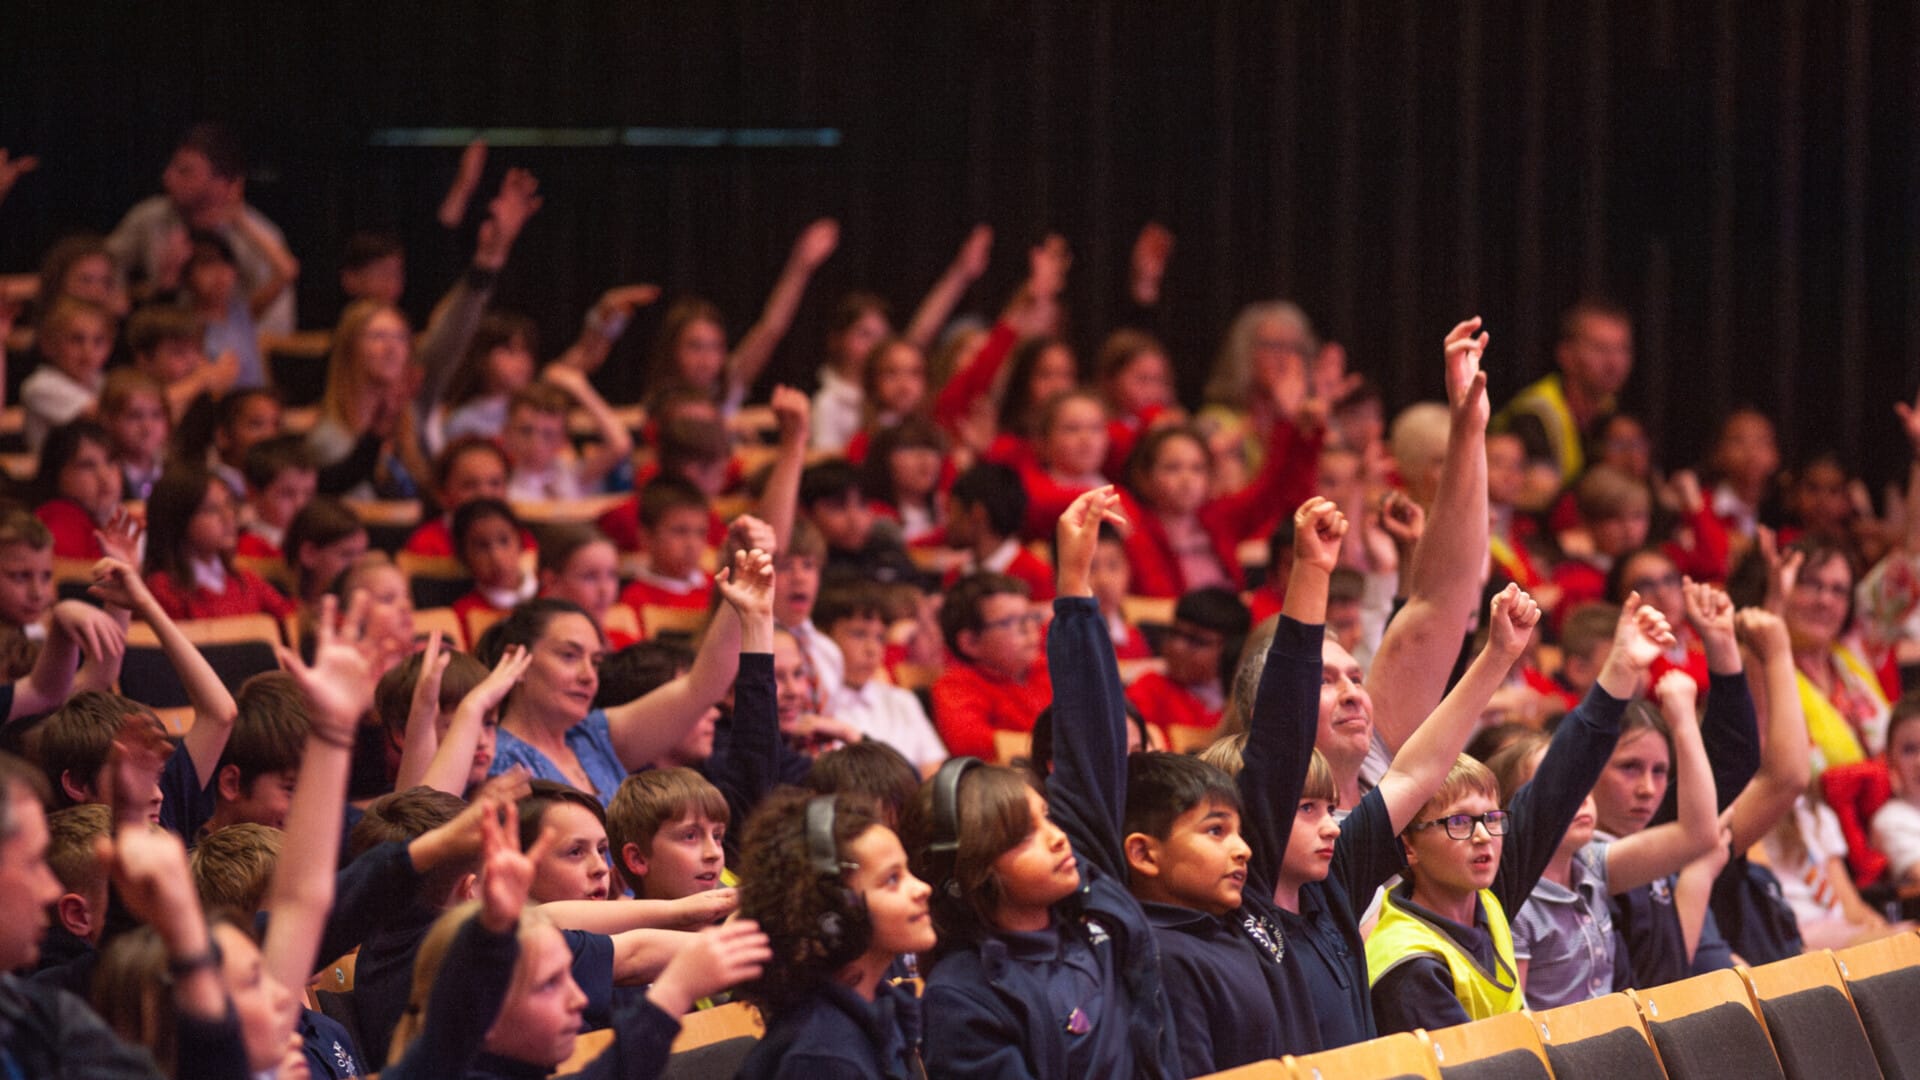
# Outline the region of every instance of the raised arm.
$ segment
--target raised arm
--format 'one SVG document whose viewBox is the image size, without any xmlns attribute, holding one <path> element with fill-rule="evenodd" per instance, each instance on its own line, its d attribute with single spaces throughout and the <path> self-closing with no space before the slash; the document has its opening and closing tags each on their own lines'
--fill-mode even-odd
<svg viewBox="0 0 1920 1080">
<path fill-rule="evenodd" d="M 1488 552 L 1488 518 L 1485 435 L 1489 414 L 1485 375 L 1479 363 L 1489 340 L 1477 316 L 1457 325 L 1445 341 L 1446 381 L 1451 415 L 1446 454 L 1434 503 L 1408 575 L 1408 600 L 1389 625 L 1370 671 L 1377 731 L 1389 749 L 1397 752 L 1440 699 L 1459 651 L 1460 634 L 1474 615 Z"/>
<path fill-rule="evenodd" d="M 813 273 L 836 250 L 839 240 L 839 223 L 832 218 L 822 218 L 808 225 L 796 240 L 788 259 L 767 300 L 758 320 L 738 341 L 728 361 L 729 394 L 741 394 L 755 382 L 788 330 Z"/>
<path fill-rule="evenodd" d="M 1046 643 L 1053 688 L 1054 770 L 1046 785 L 1053 816 L 1061 822 L 1080 857 L 1094 859 L 1107 873 L 1124 874 L 1127 868 L 1121 838 L 1126 788 L 1125 701 L 1114 651 L 1090 584 L 1091 566 L 1103 520 L 1125 527 L 1118 492 L 1110 484 L 1080 495 L 1060 518 L 1057 533 L 1058 587 L 1054 618 Z"/>
<path fill-rule="evenodd" d="M 538 180 L 523 168 L 508 169 L 499 191 L 489 205 L 487 219 L 482 222 L 471 266 L 438 303 L 415 347 L 415 361 L 424 374 L 413 404 L 423 416 L 444 398 L 448 385 L 476 330 L 499 274 L 526 223 L 542 205 Z"/>
<path fill-rule="evenodd" d="M 633 453 L 632 434 L 620 420 L 584 374 L 571 366 L 555 364 L 547 367 L 541 375 L 544 380 L 560 387 L 571 395 L 577 404 L 590 415 L 600 436 L 600 440 L 582 453 L 576 471 L 580 481 L 595 485 Z"/>
<path fill-rule="evenodd" d="M 1792 808 L 1809 781 L 1811 758 L 1788 631 L 1780 616 L 1760 609 L 1742 609 L 1735 619 L 1757 654 L 1761 670 L 1766 729 L 1758 772 L 1737 794 L 1724 814 L 1733 851 L 1745 851 L 1764 837 Z"/>
<path fill-rule="evenodd" d="M 623 765 L 631 770 L 647 766 L 680 741 L 706 710 L 723 697 L 737 674 L 740 652 L 772 653 L 773 555 L 758 548 L 736 553 L 732 568 L 723 570 L 714 583 L 727 603 L 714 617 L 690 671 L 634 701 L 607 709 L 607 719 L 615 749 Z"/>
<path fill-rule="evenodd" d="M 806 394 L 788 386 L 775 386 L 769 403 L 779 424 L 779 450 L 755 509 L 758 517 L 771 527 L 776 552 L 786 552 L 791 537 L 797 509 L 800 480 L 805 467 L 810 434 L 811 402 Z"/>
<path fill-rule="evenodd" d="M 151 626 L 167 658 L 179 677 L 194 711 L 194 720 L 181 745 L 190 756 L 198 776 L 204 779 L 213 777 L 237 717 L 237 704 L 219 675 L 156 601 L 136 571 L 122 560 L 107 558 L 96 564 L 90 593 L 108 603 L 131 610 Z"/>
<path fill-rule="evenodd" d="M 589 377 L 602 366 L 614 345 L 625 332 L 636 309 L 653 303 L 660 295 L 660 287 L 650 284 L 634 284 L 612 288 L 604 293 L 585 317 L 581 332 L 574 342 L 554 363 L 574 368 Z"/>
<path fill-rule="evenodd" d="M 1251 849 L 1249 869 L 1253 881 L 1264 889 L 1277 883 L 1300 794 L 1309 771 L 1318 725 L 1325 615 L 1331 574 L 1349 523 L 1335 504 L 1314 496 L 1294 513 L 1294 557 L 1282 619 L 1276 628 L 1261 673 L 1250 716 L 1242 770 L 1237 780 L 1243 806 L 1243 833 Z"/>
<path fill-rule="evenodd" d="M 522 646 L 508 646 L 494 669 L 460 701 L 450 722 L 444 739 L 440 739 L 425 770 L 414 782 L 463 797 L 467 780 L 486 717 L 497 709 L 513 686 L 517 684 L 531 662 L 531 653 Z M 409 785 L 404 777 L 396 783 L 396 790 L 405 790 Z M 437 678 L 433 693 L 438 696 Z"/>
<path fill-rule="evenodd" d="M 51 613 L 48 634 L 34 665 L 25 678 L 15 683 L 12 704 L 6 715 L 7 721 L 44 714 L 58 707 L 71 693 L 76 671 L 83 657 L 98 658 L 124 651 L 124 632 L 113 617 L 93 606 L 77 600 L 56 602 Z"/>
<path fill-rule="evenodd" d="M 1490 633 L 1486 645 L 1431 716 L 1408 738 L 1378 786 L 1395 834 L 1404 829 L 1439 788 L 1478 727 L 1482 712 L 1524 650 L 1540 620 L 1540 610 L 1534 599 L 1511 583 L 1490 604 Z"/>
<path fill-rule="evenodd" d="M 368 604 L 365 592 L 356 592 L 343 623 L 336 629 L 337 600 L 325 597 L 315 629 L 316 646 L 311 666 L 290 650 L 280 650 L 281 661 L 305 695 L 309 708 L 309 731 L 287 815 L 283 848 L 291 856 L 277 861 L 265 900 L 270 919 L 262 951 L 264 967 L 287 987 L 305 986 L 321 962 L 333 959 L 317 955 L 333 901 L 349 772 L 359 719 L 372 706 L 373 682 L 371 664 L 359 648 L 365 632 Z M 286 1031 L 291 1033 L 293 1016 L 288 1015 Z"/>
<path fill-rule="evenodd" d="M 910 343 L 924 351 L 931 347 L 954 309 L 969 287 L 987 270 L 993 241 L 993 229 L 985 224 L 979 224 L 972 229 L 953 261 L 924 297 L 902 335 Z"/>
<path fill-rule="evenodd" d="M 1678 788 L 1678 818 L 1613 842 L 1607 849 L 1608 888 L 1616 895 L 1677 872 L 1696 859 L 1712 851 L 1720 835 L 1714 780 L 1696 712 L 1697 685 L 1684 671 L 1674 670 L 1665 674 L 1655 686 L 1655 695 L 1673 738 L 1675 783 Z"/>
<path fill-rule="evenodd" d="M 1709 668 L 1706 709 L 1699 729 L 1720 802 L 1715 811 L 1724 811 L 1758 771 L 1761 759 L 1757 718 L 1736 634 L 1735 613 L 1730 597 L 1718 586 L 1687 580 L 1682 586 L 1687 618 L 1702 641 Z M 1673 820 L 1678 793 L 1671 788 L 1654 822 Z"/>
</svg>

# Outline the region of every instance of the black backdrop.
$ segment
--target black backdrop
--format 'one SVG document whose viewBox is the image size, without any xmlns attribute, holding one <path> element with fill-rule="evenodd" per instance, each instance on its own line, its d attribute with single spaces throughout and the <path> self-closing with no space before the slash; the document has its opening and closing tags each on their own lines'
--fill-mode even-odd
<svg viewBox="0 0 1920 1080">
<path fill-rule="evenodd" d="M 736 334 L 750 321 L 797 228 L 820 212 L 844 221 L 843 249 L 821 273 L 774 373 L 809 380 L 826 306 L 848 287 L 874 286 L 908 310 L 975 220 L 998 227 L 995 266 L 968 306 L 995 308 L 1021 271 L 1023 247 L 1051 227 L 1069 235 L 1077 254 L 1069 300 L 1086 346 L 1107 323 L 1134 230 L 1156 217 L 1179 236 L 1168 285 L 1182 389 L 1196 395 L 1221 330 L 1240 303 L 1277 294 L 1297 298 L 1398 403 L 1438 394 L 1437 342 L 1458 313 L 1479 311 L 1493 331 L 1496 399 L 1545 368 L 1555 312 L 1584 291 L 1611 292 L 1639 316 L 1639 360 L 1628 396 L 1678 462 L 1700 452 L 1712 416 L 1748 400 L 1779 416 L 1790 456 L 1835 447 L 1876 477 L 1892 476 L 1905 459 L 1888 402 L 1913 391 L 1920 340 L 1920 5 L 1770 0 L 1242 4 L 625 2 L 365 3 L 269 0 L 243 5 L 7 1 L 0 5 L 0 145 L 47 158 L 0 210 L 0 269 L 29 269 L 52 238 L 78 227 L 105 229 L 155 182 L 172 139 L 193 118 L 225 119 L 244 135 L 254 160 L 249 197 L 284 227 L 307 268 L 300 292 L 304 322 L 331 318 L 338 242 L 353 227 L 397 228 L 413 249 L 412 310 L 424 311 L 459 249 L 430 223 L 456 151 L 369 147 L 372 129 L 405 125 L 836 127 L 839 146 L 807 149 L 555 149 L 496 151 L 487 184 L 508 161 L 536 169 L 549 197 L 503 284 L 502 301 L 535 313 L 556 349 L 600 287 L 648 279 L 720 301 Z M 650 333 L 644 319 L 617 353 L 611 383 L 630 382 Z"/>
</svg>

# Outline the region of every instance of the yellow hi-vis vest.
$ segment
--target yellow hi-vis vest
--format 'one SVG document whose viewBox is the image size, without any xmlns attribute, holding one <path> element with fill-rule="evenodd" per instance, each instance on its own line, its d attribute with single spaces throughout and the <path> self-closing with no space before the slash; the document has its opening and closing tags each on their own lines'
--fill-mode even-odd
<svg viewBox="0 0 1920 1080">
<path fill-rule="evenodd" d="M 1396 965 L 1423 955 L 1438 958 L 1448 966 L 1456 995 L 1472 1021 L 1523 1009 L 1525 1002 L 1514 963 L 1514 946 L 1509 924 L 1498 899 L 1487 889 L 1478 894 L 1495 947 L 1497 971 L 1488 973 L 1441 928 L 1402 906 L 1392 891 L 1387 894 L 1377 925 L 1365 944 L 1371 985 L 1375 983 Z"/>
<path fill-rule="evenodd" d="M 1546 376 L 1523 389 L 1501 412 L 1494 424 L 1495 431 L 1505 431 L 1517 415 L 1532 415 L 1542 423 L 1563 483 L 1570 483 L 1585 470 L 1583 435 L 1574 419 L 1565 396 L 1561 374 L 1557 372 Z"/>
</svg>

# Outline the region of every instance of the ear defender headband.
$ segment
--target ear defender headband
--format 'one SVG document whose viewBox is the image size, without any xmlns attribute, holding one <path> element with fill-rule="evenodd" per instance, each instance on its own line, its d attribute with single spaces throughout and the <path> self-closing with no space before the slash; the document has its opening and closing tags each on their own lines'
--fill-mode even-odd
<svg viewBox="0 0 1920 1080">
<path fill-rule="evenodd" d="M 837 970 L 865 952 L 871 942 L 871 928 L 864 899 L 845 884 L 842 876 L 845 866 L 839 855 L 835 833 L 836 795 L 814 795 L 806 804 L 804 825 L 807 843 L 809 867 L 829 902 L 818 918 L 816 929 L 828 969 Z"/>
<path fill-rule="evenodd" d="M 959 843 L 959 827 L 958 788 L 965 775 L 974 768 L 985 764 L 979 758 L 963 756 L 950 759 L 941 766 L 933 780 L 932 803 L 934 834 L 927 846 L 925 854 L 934 889 L 955 899 L 961 898 L 962 889 L 955 876 L 955 865 Z"/>
</svg>

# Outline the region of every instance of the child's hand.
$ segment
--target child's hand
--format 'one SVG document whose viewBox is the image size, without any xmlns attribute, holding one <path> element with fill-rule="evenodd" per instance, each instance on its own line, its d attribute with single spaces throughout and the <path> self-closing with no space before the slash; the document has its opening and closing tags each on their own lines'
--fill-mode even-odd
<svg viewBox="0 0 1920 1080">
<path fill-rule="evenodd" d="M 484 269 L 497 270 L 504 265 L 508 254 L 525 224 L 544 202 L 538 192 L 539 182 L 529 171 L 519 168 L 511 168 L 506 173 L 499 192 L 489 205 L 489 217 L 482 223 L 474 262 Z"/>
<path fill-rule="evenodd" d="M 442 678 L 451 660 L 451 650 L 442 650 L 443 633 L 439 628 L 430 631 L 422 657 L 421 671 L 416 681 L 409 708 L 409 728 L 415 721 L 431 724 L 436 721 L 440 710 L 439 703 Z"/>
<path fill-rule="evenodd" d="M 1767 569 L 1768 581 L 1764 605 L 1768 611 L 1784 613 L 1785 601 L 1796 586 L 1798 574 L 1802 569 L 1805 552 L 1793 549 L 1783 555 L 1778 547 L 1776 533 L 1769 527 L 1762 525 L 1756 527 L 1756 542 L 1762 559 Z"/>
<path fill-rule="evenodd" d="M 157 721 L 145 716 L 129 716 L 121 724 L 111 744 L 106 762 L 97 777 L 96 788 L 119 826 L 144 826 L 157 820 L 160 808 L 155 798 L 160 776 L 175 747 Z"/>
<path fill-rule="evenodd" d="M 782 447 L 804 446 L 808 438 L 810 427 L 811 402 L 807 395 L 796 389 L 783 385 L 777 385 L 772 392 L 769 403 L 778 423 L 778 440 Z"/>
<path fill-rule="evenodd" d="M 89 594 L 105 603 L 133 612 L 151 610 L 154 601 L 143 580 L 130 564 L 116 556 L 98 560 L 93 569 L 93 583 L 88 590 Z"/>
<path fill-rule="evenodd" d="M 311 667 L 294 651 L 282 647 L 277 649 L 282 667 L 290 673 L 312 706 L 311 719 L 314 733 L 326 741 L 352 746 L 360 717 L 372 706 L 374 685 L 371 663 L 365 651 L 369 598 L 363 590 L 356 590 L 345 618 L 336 620 L 337 600 L 331 595 L 323 598 L 321 611 L 314 628 L 316 644 Z"/>
<path fill-rule="evenodd" d="M 768 937 L 755 921 L 742 919 L 702 930 L 668 962 L 648 991 L 648 998 L 669 1015 L 679 1015 L 691 1008 L 694 1002 L 759 976 L 772 955 Z"/>
<path fill-rule="evenodd" d="M 589 385 L 585 374 L 578 369 L 568 365 L 556 363 L 549 365 L 541 371 L 540 379 L 565 391 L 578 402 L 581 398 L 581 389 Z"/>
<path fill-rule="evenodd" d="M 37 156 L 27 155 L 12 158 L 6 148 L 0 148 L 0 200 L 4 199 L 19 178 L 37 169 L 41 162 Z"/>
<path fill-rule="evenodd" d="M 1685 720 L 1693 720 L 1696 716 L 1695 709 L 1698 696 L 1698 686 L 1694 679 L 1684 671 L 1676 668 L 1665 673 L 1654 685 L 1654 694 L 1660 703 L 1663 712 L 1670 724 Z"/>
<path fill-rule="evenodd" d="M 56 602 L 51 613 L 51 629 L 76 642 L 86 657 L 97 662 L 117 661 L 125 652 L 125 631 L 114 618 L 98 608 L 77 600 Z"/>
<path fill-rule="evenodd" d="M 1498 655 L 1514 659 L 1523 654 L 1541 617 L 1541 610 L 1537 602 L 1517 585 L 1509 583 L 1492 601 L 1490 611 L 1490 634 L 1488 647 Z"/>
<path fill-rule="evenodd" d="M 1663 614 L 1641 601 L 1639 592 L 1630 592 L 1620 610 L 1620 621 L 1613 626 L 1613 653 L 1606 659 L 1611 663 L 1617 659 L 1631 668 L 1637 681 L 1674 642 L 1674 631 Z"/>
<path fill-rule="evenodd" d="M 1778 614 L 1758 608 L 1744 608 L 1737 612 L 1735 619 L 1740 635 L 1745 637 L 1757 654 L 1767 663 L 1791 662 L 1791 641 L 1785 622 Z"/>
<path fill-rule="evenodd" d="M 774 591 L 773 559 L 771 553 L 756 548 L 735 553 L 733 567 L 723 569 L 715 578 L 715 586 L 726 601 L 735 608 L 742 620 L 771 617 Z"/>
<path fill-rule="evenodd" d="M 695 930 L 712 925 L 737 911 L 739 903 L 739 894 L 736 888 L 718 888 L 695 893 L 668 902 L 668 921 L 671 925 L 663 928 L 680 928 Z"/>
<path fill-rule="evenodd" d="M 840 231 L 839 223 L 834 218 L 821 218 L 811 223 L 802 231 L 793 248 L 793 258 L 808 270 L 815 269 L 834 253 L 839 243 Z"/>
<path fill-rule="evenodd" d="M 105 525 L 94 532 L 95 536 L 106 557 L 119 560 L 130 568 L 139 566 L 140 561 L 140 545 L 145 529 L 140 519 L 126 510 L 125 506 L 116 506 Z"/>
<path fill-rule="evenodd" d="M 409 846 L 409 855 L 416 869 L 422 873 L 472 857 L 481 850 L 483 821 L 491 814 L 497 814 L 501 806 L 514 804 L 530 792 L 529 776 L 524 769 L 517 767 L 506 772 L 489 778 L 472 797 L 466 808 L 452 820 L 416 838 Z"/>
<path fill-rule="evenodd" d="M 478 889 L 482 905 L 480 916 L 483 925 L 496 934 L 506 932 L 517 925 L 534 879 L 537 865 L 560 841 L 560 833 L 549 825 L 524 854 L 520 849 L 517 804 L 505 803 L 481 817 L 481 850 L 482 864 Z"/>
<path fill-rule="evenodd" d="M 503 652 L 495 667 L 461 702 L 459 707 L 463 710 L 476 710 L 483 716 L 499 707 L 507 694 L 520 681 L 531 662 L 531 653 L 525 646 L 509 645 Z M 438 666 L 445 668 L 444 662 Z"/>
<path fill-rule="evenodd" d="M 968 281 L 978 280 L 988 269 L 994 236 L 992 226 L 979 224 L 972 229 L 963 243 L 952 265 L 952 273 Z"/>
<path fill-rule="evenodd" d="M 1733 604 L 1726 592 L 1711 584 L 1698 582 L 1685 578 L 1682 587 L 1687 621 L 1701 638 L 1708 654 L 1724 654 L 1737 652 Z"/>
<path fill-rule="evenodd" d="M 628 318 L 639 307 L 653 304 L 661 294 L 660 286 L 644 283 L 639 283 L 615 287 L 602 294 L 595 306 L 603 318 Z"/>
<path fill-rule="evenodd" d="M 1303 503 L 1294 514 L 1295 533 L 1294 550 L 1296 563 L 1314 567 L 1331 574 L 1338 562 L 1341 542 L 1349 527 L 1349 521 L 1336 505 L 1323 497 L 1315 496 Z"/>
<path fill-rule="evenodd" d="M 152 826 L 143 820 L 136 823 L 123 822 L 112 839 L 98 837 L 95 849 L 109 869 L 118 894 L 130 912 L 139 920 L 153 926 L 171 947 L 196 928 L 202 936 L 206 932 L 184 845 L 174 833 Z"/>
<path fill-rule="evenodd" d="M 773 553 L 777 547 L 777 539 L 771 526 L 759 518 L 751 515 L 741 515 L 729 523 L 727 534 L 722 547 L 722 565 L 731 565 L 736 554 L 755 549 Z"/>
<path fill-rule="evenodd" d="M 1092 596 L 1090 584 L 1091 564 L 1097 549 L 1101 523 L 1108 521 L 1124 529 L 1129 524 L 1119 510 L 1121 496 L 1111 484 L 1082 493 L 1060 517 L 1057 532 L 1059 594 L 1065 596 Z"/>
<path fill-rule="evenodd" d="M 1423 536 L 1426 522 L 1424 509 L 1414 500 L 1402 491 L 1394 490 L 1387 493 L 1381 500 L 1379 515 L 1379 525 L 1393 540 L 1398 551 L 1401 566 L 1405 567 L 1410 564 L 1413 550 Z"/>
<path fill-rule="evenodd" d="M 1457 324 L 1446 337 L 1444 348 L 1446 369 L 1445 378 L 1448 397 L 1454 424 L 1466 423 L 1477 430 L 1484 428 L 1490 418 L 1490 408 L 1486 391 L 1486 377 L 1481 368 L 1481 359 L 1491 335 L 1479 331 L 1483 321 L 1476 316 Z"/>
</svg>

